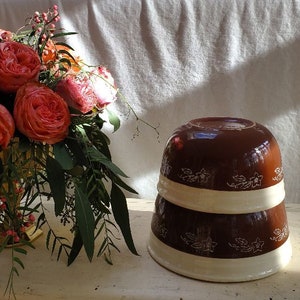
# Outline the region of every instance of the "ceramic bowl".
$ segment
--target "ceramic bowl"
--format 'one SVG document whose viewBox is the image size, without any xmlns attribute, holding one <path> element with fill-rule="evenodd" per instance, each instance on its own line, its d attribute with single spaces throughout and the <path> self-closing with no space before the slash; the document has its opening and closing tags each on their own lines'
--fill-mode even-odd
<svg viewBox="0 0 300 300">
<path fill-rule="evenodd" d="M 219 282 L 233 282 L 253 280 L 265 277 L 278 271 L 289 262 L 291 255 L 288 224 L 284 202 L 285 192 L 280 149 L 276 140 L 270 131 L 262 125 L 245 119 L 224 117 L 213 117 L 193 120 L 175 130 L 166 145 L 163 155 L 158 186 L 158 193 L 153 214 L 148 248 L 152 257 L 164 267 L 180 274 L 197 279 Z"/>
</svg>

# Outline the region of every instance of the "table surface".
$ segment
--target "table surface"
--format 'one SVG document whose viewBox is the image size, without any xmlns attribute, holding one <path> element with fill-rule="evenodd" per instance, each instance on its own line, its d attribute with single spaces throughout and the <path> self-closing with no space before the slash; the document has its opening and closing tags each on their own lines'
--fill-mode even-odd
<svg viewBox="0 0 300 300">
<path fill-rule="evenodd" d="M 113 265 L 109 265 L 101 258 L 95 258 L 91 264 L 82 252 L 76 261 L 67 268 L 64 256 L 60 261 L 56 261 L 56 257 L 47 250 L 45 244 L 45 233 L 34 242 L 36 249 L 28 249 L 28 254 L 22 258 L 26 268 L 20 271 L 20 277 L 16 277 L 15 288 L 17 299 L 52 299 L 103 299 L 107 300 L 122 299 L 138 300 L 147 299 L 168 300 L 223 299 L 258 299 L 263 300 L 300 299 L 300 204 L 286 204 L 293 251 L 293 256 L 289 265 L 277 273 L 269 277 L 255 281 L 240 283 L 210 283 L 187 278 L 171 272 L 157 264 L 150 256 L 147 250 L 147 245 L 154 202 L 149 200 L 137 199 L 128 199 L 128 204 L 133 236 L 140 256 L 132 255 L 127 249 L 123 240 L 118 241 L 119 253 L 113 253 Z M 6 299 L 3 294 L 7 282 L 10 263 L 10 252 L 7 248 L 0 256 L 0 299 Z"/>
</svg>

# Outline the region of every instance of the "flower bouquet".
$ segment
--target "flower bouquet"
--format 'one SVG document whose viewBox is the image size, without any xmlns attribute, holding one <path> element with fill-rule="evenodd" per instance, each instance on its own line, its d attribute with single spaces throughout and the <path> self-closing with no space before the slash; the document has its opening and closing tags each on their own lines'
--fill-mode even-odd
<svg viewBox="0 0 300 300">
<path fill-rule="evenodd" d="M 131 253 L 137 254 L 132 237 L 126 200 L 123 190 L 137 193 L 121 179 L 127 176 L 112 162 L 109 146 L 109 139 L 103 131 L 104 123 L 111 124 L 116 131 L 120 125 L 119 117 L 107 109 L 108 105 L 117 99 L 118 91 L 113 78 L 108 69 L 102 66 L 88 66 L 64 40 L 74 32 L 66 32 L 57 28 L 59 17 L 58 9 L 56 4 L 45 13 L 35 12 L 33 16 L 27 20 L 27 25 L 15 33 L 5 30 L 0 30 L 0 252 L 10 245 L 13 252 L 12 266 L 6 291 L 15 296 L 12 283 L 14 274 L 18 275 L 18 268 L 25 268 L 19 255 L 28 252 L 20 245 L 27 245 L 33 247 L 28 228 L 34 233 L 42 226 L 44 232 L 46 226 L 46 244 L 52 251 L 56 250 L 58 260 L 63 252 L 67 255 L 68 264 L 72 263 L 83 248 L 90 262 L 97 251 L 97 256 L 103 255 L 107 261 L 111 264 L 111 248 L 116 248 L 111 226 L 120 230 Z M 45 203 L 49 201 L 53 201 L 55 215 L 62 225 L 68 225 L 72 237 L 71 241 L 58 235 L 48 222 Z M 101 238 L 99 249 L 95 249 L 95 240 Z M 114 221 L 110 218 L 112 213 Z"/>
</svg>

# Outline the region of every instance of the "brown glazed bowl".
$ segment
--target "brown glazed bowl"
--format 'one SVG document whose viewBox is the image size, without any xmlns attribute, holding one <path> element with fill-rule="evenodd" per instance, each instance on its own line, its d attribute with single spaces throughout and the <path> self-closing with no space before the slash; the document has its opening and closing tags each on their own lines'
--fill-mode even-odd
<svg viewBox="0 0 300 300">
<path fill-rule="evenodd" d="M 282 268 L 289 262 L 292 253 L 284 201 L 285 193 L 280 149 L 272 133 L 262 125 L 245 119 L 225 117 L 213 117 L 193 120 L 175 130 L 166 145 L 163 155 L 158 186 L 158 193 L 153 214 L 148 249 L 153 259 L 168 269 L 183 275 L 202 280 L 221 282 L 235 282 L 252 280 L 269 276 Z"/>
</svg>

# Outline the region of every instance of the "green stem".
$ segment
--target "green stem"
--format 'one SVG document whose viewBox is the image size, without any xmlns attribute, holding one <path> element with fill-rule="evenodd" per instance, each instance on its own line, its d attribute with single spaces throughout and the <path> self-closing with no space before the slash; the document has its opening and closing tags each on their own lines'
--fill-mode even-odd
<svg viewBox="0 0 300 300">
<path fill-rule="evenodd" d="M 137 122 L 140 122 L 154 130 L 157 135 L 157 137 L 158 141 L 160 136 L 159 131 L 158 129 L 160 125 L 159 123 L 157 126 L 155 126 L 151 124 L 147 121 L 139 117 L 138 115 L 132 106 L 128 101 L 124 95 L 118 90 L 118 94 L 123 103 L 125 103 L 129 110 L 134 116 Z M 136 127 L 137 131 L 137 134 L 134 135 L 134 137 L 139 135 L 140 131 L 138 126 Z"/>
<path fill-rule="evenodd" d="M 16 297 L 14 289 L 14 279 L 15 273 L 18 274 L 17 271 L 14 260 L 14 242 L 12 242 L 11 251 L 11 267 L 9 276 L 6 288 L 4 294 L 5 295 L 9 294 L 8 295 L 8 299 L 11 299 L 11 297 L 16 300 Z"/>
</svg>

